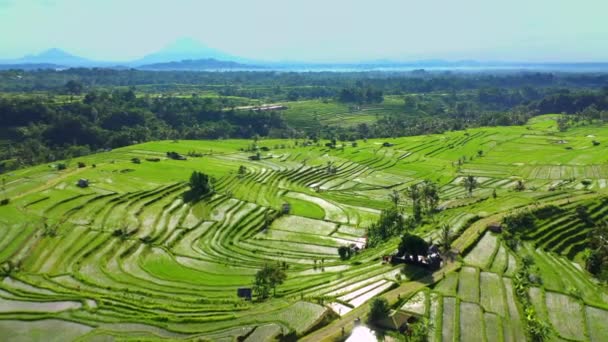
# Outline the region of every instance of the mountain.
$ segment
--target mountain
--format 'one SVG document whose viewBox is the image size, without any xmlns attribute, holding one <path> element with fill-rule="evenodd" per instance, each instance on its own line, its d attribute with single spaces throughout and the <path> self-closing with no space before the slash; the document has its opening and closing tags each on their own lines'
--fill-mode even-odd
<svg viewBox="0 0 608 342">
<path fill-rule="evenodd" d="M 62 65 L 43 63 L 37 63 L 31 64 L 33 63 L 17 64 L 4 64 L 0 61 L 0 70 L 9 70 L 13 69 L 28 70 L 28 71 L 33 70 L 59 69 L 63 69 L 66 67 Z"/>
<path fill-rule="evenodd" d="M 176 61 L 164 63 L 157 63 L 141 65 L 137 67 L 137 69 L 144 70 L 167 71 L 189 71 L 206 70 L 210 71 L 231 70 L 246 70 L 261 69 L 262 67 L 258 66 L 238 63 L 236 62 L 219 60 L 212 58 L 205 59 L 189 60 Z"/>
<path fill-rule="evenodd" d="M 97 64 L 90 60 L 77 56 L 71 54 L 63 50 L 55 48 L 53 48 L 36 55 L 27 55 L 18 59 L 7 61 L 2 61 L 2 64 L 49 64 L 63 66 L 89 66 Z"/>
<path fill-rule="evenodd" d="M 199 60 L 212 59 L 224 61 L 242 61 L 243 59 L 239 57 L 230 55 L 216 49 L 207 46 L 191 38 L 180 38 L 159 51 L 145 56 L 142 58 L 131 63 L 130 64 L 138 66 L 161 63 L 184 61 L 185 60 Z"/>
</svg>

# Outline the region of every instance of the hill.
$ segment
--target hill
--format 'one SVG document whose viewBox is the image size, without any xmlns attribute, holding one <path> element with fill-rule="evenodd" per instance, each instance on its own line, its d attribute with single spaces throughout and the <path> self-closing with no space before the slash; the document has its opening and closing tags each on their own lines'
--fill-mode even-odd
<svg viewBox="0 0 608 342">
<path fill-rule="evenodd" d="M 301 140 L 154 141 L 88 156 L 15 171 L 4 176 L 6 205 L 0 206 L 0 262 L 3 272 L 0 329 L 22 340 L 31 340 L 37 332 L 52 333 L 66 340 L 111 338 L 236 339 L 266 340 L 292 334 L 315 342 L 340 333 L 340 326 L 352 327 L 353 319 L 365 316 L 370 298 L 383 295 L 402 312 L 416 311 L 431 320 L 430 337 L 519 341 L 530 337 L 529 307 L 535 308 L 536 316 L 547 324 L 551 338 L 583 340 L 606 340 L 608 333 L 602 325 L 608 316 L 608 294 L 584 268 L 583 249 L 589 242 L 575 213 L 580 205 L 588 207 L 589 219 L 598 224 L 606 210 L 608 126 L 582 126 L 558 133 L 554 115 L 536 117 L 524 126 L 496 128 L 486 127 L 426 136 L 365 140 L 333 146 Z M 462 260 L 455 259 L 434 274 L 419 267 L 383 264 L 379 258 L 394 251 L 400 239 L 392 239 L 354 255 L 349 261 L 338 258 L 338 246 L 365 244 L 366 230 L 389 205 L 389 195 L 395 190 L 406 196 L 408 187 L 426 180 L 437 183 L 441 210 L 421 222 L 413 231 L 427 239 L 439 240 L 437 224 L 447 224 L 456 238 L 452 246 L 462 252 Z M 261 266 L 278 262 L 286 264 L 287 281 L 276 288 L 276 295 L 264 302 L 248 302 L 237 297 L 237 288 L 249 287 Z M 506 233 L 496 235 L 486 231 L 488 224 L 530 210 L 535 226 L 524 232 L 517 248 Z M 195 169 L 211 176 L 215 193 L 194 202 L 183 202 L 189 177 Z M 473 175 L 478 184 L 470 196 L 462 185 L 463 176 Z M 560 233 L 563 248 L 549 242 L 549 230 Z M 404 199 L 400 205 L 407 217 L 412 211 L 412 203 Z M 549 205 L 568 214 L 551 217 L 553 211 L 541 211 Z M 285 202 L 290 204 L 290 213 L 278 216 Z M 187 160 L 171 158 L 167 151 L 185 155 Z M 520 272 L 535 280 L 522 285 Z M 88 179 L 88 187 L 76 187 L 78 179 Z M 522 297 L 521 285 L 528 295 Z"/>
</svg>

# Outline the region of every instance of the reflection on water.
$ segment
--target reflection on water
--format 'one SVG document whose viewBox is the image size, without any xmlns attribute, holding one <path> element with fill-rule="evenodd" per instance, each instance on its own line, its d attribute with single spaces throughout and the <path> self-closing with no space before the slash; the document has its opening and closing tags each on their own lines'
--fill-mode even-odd
<svg viewBox="0 0 608 342">
<path fill-rule="evenodd" d="M 373 331 L 368 328 L 368 327 L 360 325 L 361 326 L 356 326 L 353 330 L 351 334 L 346 341 L 347 342 L 376 342 L 377 340 Z"/>
</svg>

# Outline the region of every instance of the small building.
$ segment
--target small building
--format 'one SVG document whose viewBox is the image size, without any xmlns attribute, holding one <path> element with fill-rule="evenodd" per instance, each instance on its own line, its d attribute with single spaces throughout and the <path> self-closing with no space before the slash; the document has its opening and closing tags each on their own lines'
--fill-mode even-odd
<svg viewBox="0 0 608 342">
<path fill-rule="evenodd" d="M 88 179 L 79 179 L 77 183 L 77 186 L 81 188 L 85 188 L 89 186 L 89 182 Z"/>
<path fill-rule="evenodd" d="M 291 207 L 290 203 L 283 203 L 281 207 L 281 213 L 284 214 L 289 214 L 291 209 Z"/>
<path fill-rule="evenodd" d="M 498 222 L 494 222 L 492 223 L 491 223 L 487 226 L 490 231 L 494 233 L 501 233 L 502 231 L 502 225 Z"/>
<path fill-rule="evenodd" d="M 252 289 L 250 288 L 238 288 L 237 291 L 237 295 L 239 298 L 243 298 L 250 301 L 252 300 Z"/>
<path fill-rule="evenodd" d="M 404 312 L 400 311 L 401 310 L 392 312 L 390 316 L 377 322 L 377 325 L 383 328 L 392 330 L 396 330 L 401 332 L 405 332 L 408 326 L 408 322 L 412 322 L 416 320 L 415 316 Z"/>
</svg>

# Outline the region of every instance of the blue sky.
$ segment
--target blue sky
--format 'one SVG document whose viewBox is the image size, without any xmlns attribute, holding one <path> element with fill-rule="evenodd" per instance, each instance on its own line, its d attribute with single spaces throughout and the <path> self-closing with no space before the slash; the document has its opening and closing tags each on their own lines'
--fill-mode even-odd
<svg viewBox="0 0 608 342">
<path fill-rule="evenodd" d="M 608 61 L 608 0 L 378 0 L 374 1 L 346 0 L 214 0 L 0 0 L 0 58 L 13 58 L 55 47 L 92 59 L 123 61 L 137 58 L 161 48 L 181 37 L 191 37 L 209 46 L 232 54 L 250 58 L 272 60 L 346 61 L 377 59 L 415 60 L 435 58 L 453 60 L 466 59 L 522 61 Z"/>
</svg>

